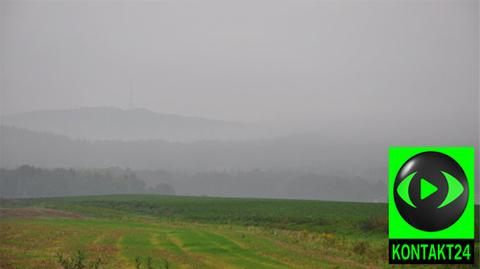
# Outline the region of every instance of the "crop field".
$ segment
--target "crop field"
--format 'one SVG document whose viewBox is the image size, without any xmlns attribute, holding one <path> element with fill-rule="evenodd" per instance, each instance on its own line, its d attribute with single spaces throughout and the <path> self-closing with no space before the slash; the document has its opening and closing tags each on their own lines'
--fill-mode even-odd
<svg viewBox="0 0 480 269">
<path fill-rule="evenodd" d="M 0 214 L 0 268 L 185 268 L 387 268 L 391 268 L 387 263 L 387 204 L 379 204 L 263 199 L 187 197 L 144 195 L 116 195 L 110 196 L 8 200 L 1 201 Z M 82 267 L 76 267 L 68 262 L 82 259 Z"/>
</svg>

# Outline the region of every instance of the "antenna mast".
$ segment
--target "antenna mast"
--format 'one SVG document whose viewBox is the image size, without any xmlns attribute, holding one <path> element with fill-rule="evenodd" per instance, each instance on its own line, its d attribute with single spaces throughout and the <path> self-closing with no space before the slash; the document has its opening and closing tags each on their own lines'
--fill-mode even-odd
<svg viewBox="0 0 480 269">
<path fill-rule="evenodd" d="M 133 84 L 131 80 L 130 79 L 129 92 L 129 108 L 131 111 L 134 107 L 133 102 Z"/>
</svg>

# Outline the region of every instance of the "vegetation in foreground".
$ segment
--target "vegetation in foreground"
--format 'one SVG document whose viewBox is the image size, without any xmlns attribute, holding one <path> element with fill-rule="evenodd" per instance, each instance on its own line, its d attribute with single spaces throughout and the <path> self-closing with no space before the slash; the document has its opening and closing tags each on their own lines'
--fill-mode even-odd
<svg viewBox="0 0 480 269">
<path fill-rule="evenodd" d="M 4 200 L 0 212 L 0 268 L 202 268 L 387 268 L 387 208 L 385 204 L 374 204 L 288 200 L 163 196 L 147 195 L 81 197 L 38 199 Z M 81 267 L 73 267 L 80 262 Z"/>
</svg>

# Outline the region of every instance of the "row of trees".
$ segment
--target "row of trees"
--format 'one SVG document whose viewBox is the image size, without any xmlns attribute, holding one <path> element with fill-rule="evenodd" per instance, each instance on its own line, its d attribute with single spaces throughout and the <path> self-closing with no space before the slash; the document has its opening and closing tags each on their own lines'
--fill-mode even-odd
<svg viewBox="0 0 480 269">
<path fill-rule="evenodd" d="M 160 183 L 154 187 L 147 187 L 144 181 L 140 180 L 133 171 L 126 169 L 113 168 L 111 169 L 80 170 L 68 169 L 48 169 L 38 168 L 31 166 L 25 165 L 14 169 L 0 169 L 0 197 L 5 198 L 49 197 L 62 196 L 93 195 L 116 194 L 137 194 L 146 193 L 169 194 L 171 195 L 175 193 L 173 187 L 165 183 Z"/>
<path fill-rule="evenodd" d="M 169 170 L 136 170 L 137 175 L 151 185 L 159 181 L 168 183 L 175 187 L 176 192 L 187 195 L 232 196 L 282 198 L 327 200 L 376 202 L 386 201 L 386 182 L 376 177 L 370 178 L 339 176 L 335 175 L 310 173 L 299 170 L 265 170 L 256 169 L 240 171 L 206 171 L 195 173 L 185 173 Z"/>
</svg>

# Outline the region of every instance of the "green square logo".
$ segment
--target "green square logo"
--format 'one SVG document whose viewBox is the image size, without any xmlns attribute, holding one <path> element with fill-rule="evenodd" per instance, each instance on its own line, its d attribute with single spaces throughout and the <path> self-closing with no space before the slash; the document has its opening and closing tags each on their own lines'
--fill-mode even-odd
<svg viewBox="0 0 480 269">
<path fill-rule="evenodd" d="M 389 155 L 389 239 L 474 239 L 474 179 L 475 151 L 473 147 L 390 147 Z"/>
</svg>

